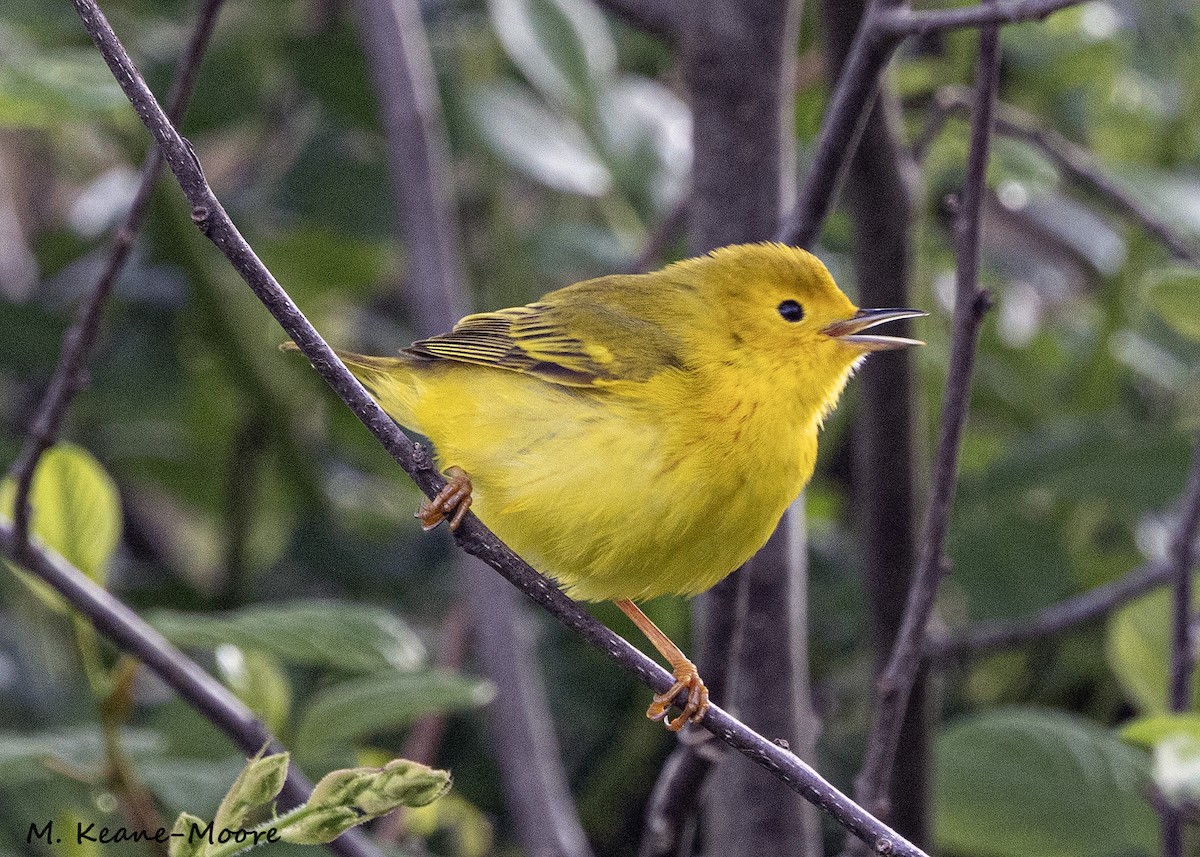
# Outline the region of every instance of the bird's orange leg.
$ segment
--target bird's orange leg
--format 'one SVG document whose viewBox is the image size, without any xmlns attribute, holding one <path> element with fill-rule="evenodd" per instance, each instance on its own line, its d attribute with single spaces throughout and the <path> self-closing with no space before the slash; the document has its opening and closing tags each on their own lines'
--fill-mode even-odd
<svg viewBox="0 0 1200 857">
<path fill-rule="evenodd" d="M 664 721 L 669 731 L 678 731 L 688 722 L 699 722 L 707 712 L 709 705 L 709 694 L 695 666 L 671 640 L 630 600 L 624 599 L 614 602 L 632 621 L 670 664 L 676 680 L 674 685 L 665 693 L 655 695 L 646 716 L 655 721 Z M 672 720 L 667 720 L 666 714 L 676 696 L 685 689 L 689 694 L 681 715 Z"/>
<path fill-rule="evenodd" d="M 456 530 L 471 507 L 473 487 L 468 474 L 460 468 L 453 466 L 446 470 L 447 483 L 433 500 L 423 500 L 414 516 L 420 520 L 424 530 L 429 531 L 448 518 L 450 531 Z"/>
</svg>

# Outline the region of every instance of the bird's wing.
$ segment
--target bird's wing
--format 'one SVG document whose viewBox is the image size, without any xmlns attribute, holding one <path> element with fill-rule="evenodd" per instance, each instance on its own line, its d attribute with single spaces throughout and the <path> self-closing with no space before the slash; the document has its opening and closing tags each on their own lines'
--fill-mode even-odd
<svg viewBox="0 0 1200 857">
<path fill-rule="evenodd" d="M 682 368 L 680 341 L 653 319 L 653 304 L 643 295 L 627 294 L 628 288 L 615 288 L 609 277 L 562 289 L 530 305 L 464 317 L 451 332 L 415 342 L 405 353 L 422 359 L 445 360 L 489 366 L 533 375 L 560 385 L 580 387 L 600 386 L 617 381 L 643 382 L 663 370 Z"/>
</svg>

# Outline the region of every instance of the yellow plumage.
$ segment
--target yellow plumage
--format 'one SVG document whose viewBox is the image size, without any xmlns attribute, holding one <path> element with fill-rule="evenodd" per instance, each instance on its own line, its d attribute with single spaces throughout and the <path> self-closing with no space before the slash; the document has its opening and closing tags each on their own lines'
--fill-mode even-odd
<svg viewBox="0 0 1200 857">
<path fill-rule="evenodd" d="M 470 475 L 474 511 L 484 523 L 535 567 L 558 580 L 576 597 L 589 600 L 643 599 L 670 593 L 695 594 L 715 584 L 760 548 L 814 471 L 819 423 L 836 403 L 854 367 L 868 351 L 913 344 L 912 340 L 855 334 L 876 322 L 920 313 L 896 310 L 859 312 L 837 287 L 821 262 L 805 251 L 775 244 L 732 246 L 643 275 L 605 276 L 553 292 L 531 305 L 466 317 L 449 333 L 416 343 L 394 358 L 340 355 L 395 420 L 432 440 L 441 467 L 458 467 Z"/>
</svg>

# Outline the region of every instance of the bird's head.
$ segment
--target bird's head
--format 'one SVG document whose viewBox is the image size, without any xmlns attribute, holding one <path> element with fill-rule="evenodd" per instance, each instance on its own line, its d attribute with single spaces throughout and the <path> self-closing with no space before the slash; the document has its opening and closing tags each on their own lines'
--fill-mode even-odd
<svg viewBox="0 0 1200 857">
<path fill-rule="evenodd" d="M 806 251 L 779 243 L 724 246 L 704 257 L 683 263 L 711 313 L 705 324 L 704 342 L 713 352 L 704 356 L 707 361 L 735 360 L 754 369 L 763 378 L 796 395 L 810 400 L 822 416 L 832 407 L 853 370 L 869 353 L 923 344 L 919 340 L 867 332 L 883 322 L 927 315 L 923 311 L 908 309 L 858 309 L 837 286 L 822 261 Z"/>
</svg>

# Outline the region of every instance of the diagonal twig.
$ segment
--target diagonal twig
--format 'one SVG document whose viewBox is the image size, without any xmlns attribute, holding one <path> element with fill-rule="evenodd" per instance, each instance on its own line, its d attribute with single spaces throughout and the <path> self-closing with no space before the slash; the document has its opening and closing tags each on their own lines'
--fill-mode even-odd
<svg viewBox="0 0 1200 857">
<path fill-rule="evenodd" d="M 139 186 L 125 218 L 112 237 L 106 262 L 100 276 L 64 336 L 58 361 L 45 394 L 38 407 L 19 453 L 8 473 L 16 485 L 13 519 L 17 540 L 24 542 L 28 537 L 31 513 L 29 498 L 35 469 L 41 457 L 56 441 L 70 405 L 85 383 L 85 365 L 96 340 L 102 315 L 115 283 L 127 260 L 147 209 L 147 205 L 162 162 L 158 147 L 151 146 L 140 170 Z M 196 75 L 224 0 L 203 0 L 186 49 L 178 64 L 168 97 L 168 115 L 172 122 L 179 122 L 190 99 Z"/>
<path fill-rule="evenodd" d="M 1162 562 L 1151 562 L 1115 580 L 1053 605 L 1027 618 L 1015 620 L 999 620 L 982 624 L 956 635 L 927 641 L 926 656 L 936 663 L 984 654 L 1021 645 L 1057 635 L 1076 627 L 1104 617 L 1124 604 L 1170 581 L 1173 574 L 1172 565 Z"/>
<path fill-rule="evenodd" d="M 249 757 L 266 747 L 267 752 L 281 752 L 284 748 L 247 707 L 226 688 L 171 644 L 125 604 L 60 557 L 16 535 L 15 526 L 0 519 L 0 552 L 53 588 L 108 639 L 134 656 L 225 734 Z M 383 857 L 361 832 L 351 830 L 327 846 L 344 857 Z M 312 790 L 312 784 L 292 765 L 281 793 L 281 804 L 289 807 L 306 801 Z"/>
<path fill-rule="evenodd" d="M 999 0 L 981 5 L 930 11 L 914 11 L 898 0 L 877 0 L 870 4 L 838 81 L 822 124 L 812 165 L 799 194 L 797 205 L 785 219 L 777 237 L 781 242 L 811 247 L 834 204 L 875 97 L 885 66 L 900 43 L 908 37 L 937 30 L 1039 20 L 1084 0 Z"/>
<path fill-rule="evenodd" d="M 956 298 L 949 373 L 942 405 L 938 443 L 916 568 L 901 627 L 887 666 L 878 682 L 866 757 L 856 781 L 856 795 L 863 804 L 884 815 L 887 811 L 886 803 L 896 750 L 908 699 L 922 661 L 922 650 L 940 579 L 947 570 L 944 548 L 954 493 L 960 443 L 968 408 L 970 382 L 981 319 L 990 305 L 990 295 L 978 287 L 980 216 L 990 144 L 993 107 L 998 86 L 1000 58 L 997 27 L 981 29 L 976 88 L 966 177 L 958 205 L 956 228 Z"/>
<path fill-rule="evenodd" d="M 165 116 L 94 0 L 71 0 L 87 30 L 144 124 L 155 138 L 192 207 L 192 217 L 197 226 L 217 246 L 339 397 L 429 497 L 434 495 L 445 483 L 433 466 L 427 451 L 408 440 L 349 372 L 254 253 L 208 186 L 196 155 Z M 455 533 L 462 548 L 484 560 L 554 616 L 655 691 L 666 691 L 674 683 L 671 675 L 590 616 L 549 581 L 526 564 L 470 514 Z M 924 853 L 860 807 L 792 753 L 760 736 L 718 707 L 712 706 L 701 725 L 772 773 L 878 851 L 915 857 Z"/>
<path fill-rule="evenodd" d="M 1196 562 L 1196 535 L 1200 525 L 1200 433 L 1195 442 L 1193 457 L 1179 511 L 1179 517 L 1170 547 L 1170 563 L 1173 581 L 1172 624 L 1169 666 L 1168 709 L 1174 713 L 1184 713 L 1191 709 L 1193 677 L 1197 659 L 1195 620 L 1193 605 L 1193 568 Z M 1183 834 L 1184 816 L 1182 808 L 1165 801 L 1160 809 L 1163 850 L 1164 857 L 1182 857 L 1184 850 Z"/>
<path fill-rule="evenodd" d="M 971 28 L 993 25 L 1013 24 L 1043 20 L 1053 14 L 1071 6 L 1079 5 L 1085 0 L 996 0 L 979 4 L 945 9 L 916 11 L 902 7 L 891 10 L 880 19 L 882 26 L 902 36 L 922 35 L 941 30 Z"/>
<path fill-rule="evenodd" d="M 1179 260 L 1200 266 L 1200 249 L 1182 237 L 1162 218 L 1133 193 L 1108 174 L 1092 153 L 1055 131 L 1040 126 L 1036 119 L 1016 108 L 1006 105 L 998 105 L 994 132 L 1030 145 L 1042 153 L 1071 181 L 1103 200 L 1119 213 L 1138 223 L 1161 243 Z M 936 92 L 927 122 L 913 146 L 914 155 L 920 161 L 951 115 L 964 115 L 970 106 L 970 95 L 962 86 L 946 86 Z"/>
</svg>

